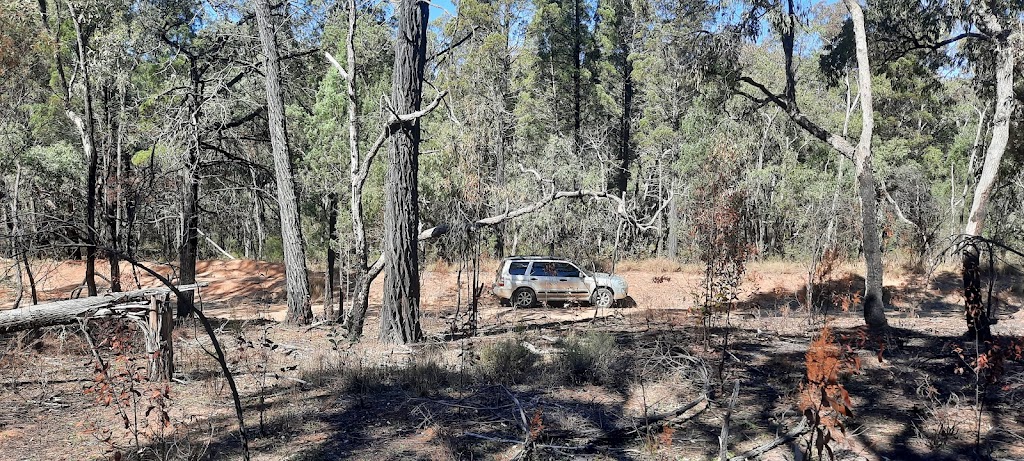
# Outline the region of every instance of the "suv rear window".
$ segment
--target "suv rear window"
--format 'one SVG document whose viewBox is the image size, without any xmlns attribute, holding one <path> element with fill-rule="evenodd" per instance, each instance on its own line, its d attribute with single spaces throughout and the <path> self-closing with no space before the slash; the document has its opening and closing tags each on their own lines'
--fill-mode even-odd
<svg viewBox="0 0 1024 461">
<path fill-rule="evenodd" d="M 508 271 L 509 275 L 525 275 L 528 266 L 528 262 L 511 262 Z"/>
</svg>

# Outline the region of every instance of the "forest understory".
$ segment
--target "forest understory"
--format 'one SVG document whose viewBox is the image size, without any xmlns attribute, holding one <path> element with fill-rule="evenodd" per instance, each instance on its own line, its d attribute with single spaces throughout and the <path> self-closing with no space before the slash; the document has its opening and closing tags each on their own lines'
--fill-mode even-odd
<svg viewBox="0 0 1024 461">
<path fill-rule="evenodd" d="M 975 341 L 964 336 L 959 273 L 940 269 L 927 276 L 893 270 L 885 283 L 890 331 L 884 338 L 864 333 L 856 299 L 864 281 L 853 266 L 841 266 L 817 285 L 815 310 L 806 310 L 806 267 L 796 262 L 749 263 L 737 305 L 704 316 L 696 301 L 703 269 L 654 261 L 621 263 L 619 273 L 629 281 L 632 295 L 624 307 L 601 311 L 574 305 L 514 309 L 485 294 L 480 300 L 477 336 L 465 336 L 465 286 L 460 300 L 457 268 L 436 264 L 423 272 L 423 342 L 396 346 L 368 340 L 350 344 L 333 323 L 293 326 L 276 321 L 286 311 L 282 265 L 239 260 L 199 262 L 199 280 L 211 283 L 199 294 L 205 314 L 213 321 L 240 390 L 252 459 L 718 459 L 724 418 L 729 414 L 727 456 L 734 460 L 789 433 L 792 437 L 755 459 L 801 459 L 802 453 L 820 453 L 810 434 L 837 432 L 827 448 L 839 459 L 1021 459 L 1024 455 L 1024 367 L 1020 357 L 1024 327 L 1022 275 L 1000 274 L 993 287 L 999 321 L 993 328 L 997 343 L 979 361 Z M 242 453 L 230 393 L 215 361 L 207 355 L 209 340 L 193 320 L 184 320 L 174 328 L 176 374 L 169 385 L 118 372 L 146 366 L 137 329 L 118 321 L 91 321 L 88 327 L 110 376 L 99 377 L 90 348 L 78 325 L 0 336 L 0 459 L 238 459 Z M 837 384 L 847 395 L 846 411 L 812 408 L 823 417 L 816 425 L 802 422 L 816 358 L 834 353 Z M 54 297 L 66 296 L 63 277 L 80 279 L 81 265 L 55 262 L 41 279 L 42 292 Z M 376 331 L 380 290 L 375 289 L 366 330 Z M 826 324 L 834 342 L 819 340 Z"/>
</svg>

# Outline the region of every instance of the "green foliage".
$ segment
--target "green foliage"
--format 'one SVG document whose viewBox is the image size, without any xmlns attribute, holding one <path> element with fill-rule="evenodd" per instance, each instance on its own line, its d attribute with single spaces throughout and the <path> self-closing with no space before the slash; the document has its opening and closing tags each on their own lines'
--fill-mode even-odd
<svg viewBox="0 0 1024 461">
<path fill-rule="evenodd" d="M 528 379 L 540 358 L 523 345 L 520 341 L 513 339 L 505 339 L 489 344 L 481 348 L 476 366 L 481 379 L 488 383 L 514 384 L 523 382 Z"/>
<path fill-rule="evenodd" d="M 619 359 L 619 351 L 613 335 L 608 332 L 587 332 L 581 336 L 570 336 L 564 340 L 562 351 L 556 361 L 556 369 L 563 373 L 563 378 L 568 382 L 574 384 L 588 383 L 597 384 L 606 384 L 613 383 L 615 378 L 615 364 Z"/>
</svg>

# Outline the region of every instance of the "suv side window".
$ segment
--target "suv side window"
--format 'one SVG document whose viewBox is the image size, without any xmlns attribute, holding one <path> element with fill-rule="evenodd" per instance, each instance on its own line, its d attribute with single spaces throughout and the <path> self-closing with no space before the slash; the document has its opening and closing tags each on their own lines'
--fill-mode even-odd
<svg viewBox="0 0 1024 461">
<path fill-rule="evenodd" d="M 580 277 L 580 272 L 578 268 L 571 264 L 562 262 L 564 263 L 558 263 L 556 267 L 557 275 L 559 277 L 576 278 Z"/>
<path fill-rule="evenodd" d="M 520 276 L 526 274 L 527 269 L 529 262 L 511 262 L 509 266 L 508 273 L 514 276 L 518 275 Z"/>
<path fill-rule="evenodd" d="M 555 264 L 552 262 L 534 262 L 531 269 L 530 276 L 554 276 L 555 268 Z"/>
</svg>

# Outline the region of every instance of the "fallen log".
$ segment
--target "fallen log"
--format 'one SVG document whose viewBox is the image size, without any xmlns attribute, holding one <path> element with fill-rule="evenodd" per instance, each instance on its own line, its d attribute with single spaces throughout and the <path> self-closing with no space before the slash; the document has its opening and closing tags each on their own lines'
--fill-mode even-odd
<svg viewBox="0 0 1024 461">
<path fill-rule="evenodd" d="M 159 287 L 123 292 L 112 293 L 96 296 L 58 301 L 10 310 L 0 311 L 0 335 L 42 327 L 77 323 L 81 319 L 134 314 L 145 315 L 150 307 L 147 303 L 152 297 L 172 293 L 171 288 Z M 194 291 L 207 283 L 178 286 L 178 291 Z"/>
</svg>

